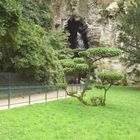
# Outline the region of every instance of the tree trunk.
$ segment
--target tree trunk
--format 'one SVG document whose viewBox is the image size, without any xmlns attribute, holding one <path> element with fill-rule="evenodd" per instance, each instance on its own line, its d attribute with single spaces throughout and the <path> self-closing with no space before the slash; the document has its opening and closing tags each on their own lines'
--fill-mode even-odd
<svg viewBox="0 0 140 140">
<path fill-rule="evenodd" d="M 105 90 L 103 100 L 102 105 L 105 106 L 106 104 L 106 98 L 107 90 Z"/>
</svg>

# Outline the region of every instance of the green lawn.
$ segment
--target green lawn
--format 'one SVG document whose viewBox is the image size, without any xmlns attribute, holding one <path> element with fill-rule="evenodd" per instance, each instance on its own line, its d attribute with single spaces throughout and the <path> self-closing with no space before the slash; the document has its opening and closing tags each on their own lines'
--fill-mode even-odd
<svg viewBox="0 0 140 140">
<path fill-rule="evenodd" d="M 95 107 L 85 106 L 81 104 L 75 99 L 68 99 L 51 102 L 44 104 L 39 104 L 23 107 L 18 108 L 4 111 L 0 111 L 0 140 L 140 140 L 140 90 L 131 88 L 115 87 L 110 90 L 107 100 L 107 105 L 104 107 L 98 106 L 100 107 Z"/>
</svg>

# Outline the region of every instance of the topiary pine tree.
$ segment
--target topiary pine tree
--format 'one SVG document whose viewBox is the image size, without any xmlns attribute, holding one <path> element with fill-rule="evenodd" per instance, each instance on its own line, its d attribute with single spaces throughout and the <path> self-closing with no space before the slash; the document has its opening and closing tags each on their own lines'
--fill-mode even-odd
<svg viewBox="0 0 140 140">
<path fill-rule="evenodd" d="M 96 73 L 95 75 L 95 68 L 97 68 L 96 62 L 104 58 L 111 58 L 120 55 L 121 51 L 120 49 L 116 48 L 108 48 L 101 47 L 97 48 L 90 48 L 84 51 L 81 51 L 77 54 L 79 54 L 79 57 L 77 58 L 71 58 L 72 55 L 67 55 L 67 58 L 61 60 L 62 65 L 65 73 L 69 75 L 72 74 L 72 75 L 76 75 L 84 73 L 86 74 L 84 81 L 85 82 L 83 91 L 80 94 L 75 92 L 70 92 L 65 88 L 66 91 L 68 95 L 76 98 L 82 103 L 86 105 L 105 105 L 106 100 L 106 96 L 107 92 L 113 84 L 114 84 L 122 78 L 122 75 L 118 73 L 114 72 L 104 72 Z M 90 102 L 90 103 L 85 100 L 84 97 L 86 94 L 88 90 L 92 89 L 93 85 L 94 82 L 95 84 L 95 80 L 93 79 L 91 79 L 91 77 L 95 77 L 96 76 L 98 80 L 98 84 L 96 84 L 96 87 L 104 90 L 105 91 L 103 97 L 99 98 L 92 98 Z"/>
</svg>

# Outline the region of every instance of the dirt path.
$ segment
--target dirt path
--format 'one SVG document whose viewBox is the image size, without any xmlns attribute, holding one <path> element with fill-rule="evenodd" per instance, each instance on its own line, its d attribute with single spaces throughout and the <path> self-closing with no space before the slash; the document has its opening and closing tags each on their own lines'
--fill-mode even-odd
<svg viewBox="0 0 140 140">
<path fill-rule="evenodd" d="M 29 95 L 19 96 L 21 97 L 15 97 L 10 99 L 10 108 L 19 107 L 19 106 L 23 106 L 31 104 L 44 102 L 51 101 L 55 100 L 60 99 L 66 98 L 66 92 L 63 90 L 59 90 L 58 92 L 56 91 L 50 91 L 46 93 L 48 94 L 43 93 L 39 93 L 33 94 L 29 97 Z M 0 99 L 0 110 L 7 109 L 8 109 L 8 99 Z"/>
</svg>

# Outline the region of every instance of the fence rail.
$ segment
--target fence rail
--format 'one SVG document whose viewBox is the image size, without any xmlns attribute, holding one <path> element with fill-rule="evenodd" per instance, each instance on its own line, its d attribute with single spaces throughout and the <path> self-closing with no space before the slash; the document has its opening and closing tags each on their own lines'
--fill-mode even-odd
<svg viewBox="0 0 140 140">
<path fill-rule="evenodd" d="M 37 85 L 35 86 L 16 86 L 0 87 L 0 110 L 3 109 L 15 107 L 19 106 L 28 105 L 35 103 L 41 102 L 45 102 L 53 100 L 57 100 L 62 98 L 66 98 L 67 96 L 66 91 L 55 86 L 41 86 Z M 68 86 L 68 90 L 72 91 L 81 92 L 83 85 L 81 84 L 72 84 Z"/>
</svg>

